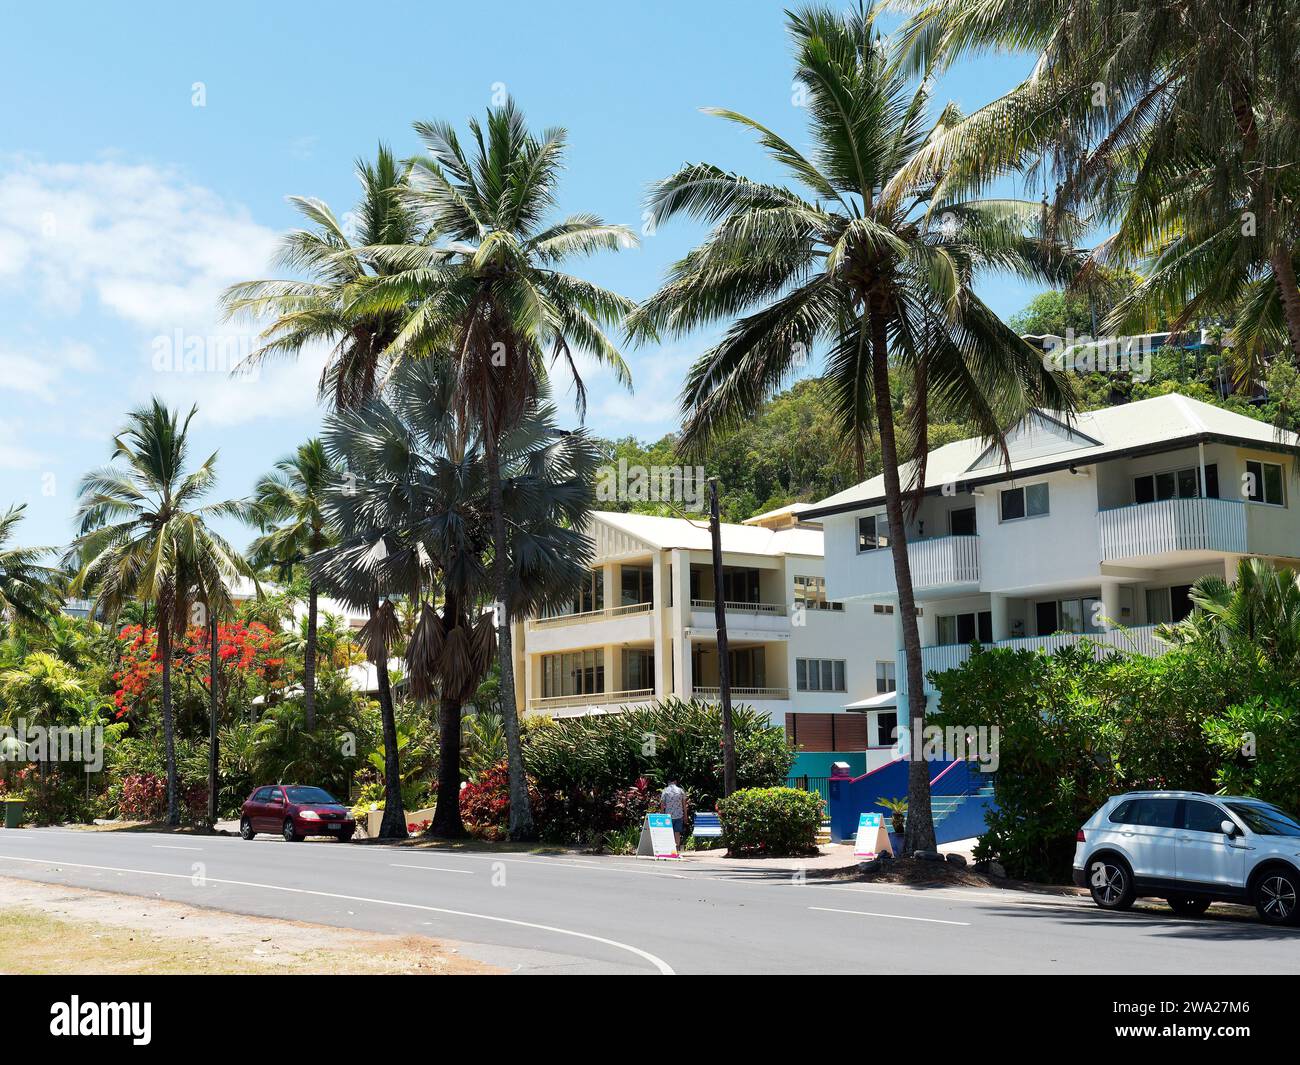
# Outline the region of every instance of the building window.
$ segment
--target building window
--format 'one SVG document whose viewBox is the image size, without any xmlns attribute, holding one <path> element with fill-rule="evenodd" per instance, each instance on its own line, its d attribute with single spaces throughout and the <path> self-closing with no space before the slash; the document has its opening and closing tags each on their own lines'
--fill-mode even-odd
<svg viewBox="0 0 1300 1065">
<path fill-rule="evenodd" d="M 1167 588 L 1146 589 L 1147 624 L 1173 623 L 1183 620 L 1191 613 L 1193 605 L 1190 597 L 1191 585 L 1180 585 Z"/>
<path fill-rule="evenodd" d="M 621 567 L 620 580 L 621 592 L 620 605 L 627 606 L 652 602 L 653 594 L 653 571 L 651 567 L 625 566 Z"/>
<path fill-rule="evenodd" d="M 1084 597 L 1073 599 L 1037 602 L 1035 608 L 1036 635 L 1046 636 L 1058 633 L 1098 633 L 1104 631 L 1103 612 L 1100 599 L 1096 597 Z"/>
<path fill-rule="evenodd" d="M 895 611 L 893 604 L 873 604 L 873 610 L 875 614 L 886 615 L 892 615 Z"/>
<path fill-rule="evenodd" d="M 605 689 L 603 650 L 587 650 L 576 652 L 542 656 L 542 685 L 544 698 L 603 693 Z"/>
<path fill-rule="evenodd" d="M 859 553 L 887 546 L 886 532 L 887 524 L 883 515 L 870 515 L 857 518 L 857 549 Z"/>
<path fill-rule="evenodd" d="M 794 583 L 794 600 L 797 605 L 801 604 L 807 609 L 841 611 L 845 608 L 842 602 L 832 602 L 827 600 L 825 580 L 823 576 L 805 576 L 795 575 L 793 579 Z"/>
<path fill-rule="evenodd" d="M 1245 495 L 1250 501 L 1280 506 L 1285 506 L 1283 468 L 1280 464 L 1248 460 L 1246 464 Z"/>
<path fill-rule="evenodd" d="M 1001 521 L 1009 521 L 1049 514 L 1049 488 L 1046 482 L 1004 490 L 1000 492 Z"/>
<path fill-rule="evenodd" d="M 883 694 L 896 691 L 896 664 L 892 661 L 879 660 L 876 664 L 876 694 Z"/>
<path fill-rule="evenodd" d="M 654 654 L 652 650 L 631 648 L 622 650 L 622 686 L 624 690 L 631 691 L 653 690 L 655 686 L 654 673 Z"/>
<path fill-rule="evenodd" d="M 976 510 L 975 506 L 949 510 L 949 534 L 955 536 L 972 536 L 977 534 Z"/>
<path fill-rule="evenodd" d="M 566 616 L 570 614 L 595 612 L 603 609 L 604 601 L 603 590 L 604 580 L 603 569 L 592 569 L 586 576 L 573 600 L 555 607 L 543 609 L 542 617 Z"/>
<path fill-rule="evenodd" d="M 1200 496 L 1200 467 L 1189 467 L 1183 469 L 1134 477 L 1134 503 L 1139 504 L 1175 498 L 1194 498 Z M 1217 464 L 1207 464 L 1205 468 L 1206 494 L 1209 498 L 1219 498 Z"/>
<path fill-rule="evenodd" d="M 941 615 L 936 618 L 937 630 L 937 644 L 941 645 L 968 644 L 977 640 L 983 644 L 992 643 L 991 611 L 982 611 L 951 615 Z"/>
<path fill-rule="evenodd" d="M 846 692 L 845 660 L 798 659 L 796 661 L 796 673 L 797 687 L 798 691 L 823 692 Z"/>
<path fill-rule="evenodd" d="M 876 715 L 876 741 L 875 746 L 882 747 L 892 747 L 897 739 L 897 712 L 881 712 Z"/>
</svg>

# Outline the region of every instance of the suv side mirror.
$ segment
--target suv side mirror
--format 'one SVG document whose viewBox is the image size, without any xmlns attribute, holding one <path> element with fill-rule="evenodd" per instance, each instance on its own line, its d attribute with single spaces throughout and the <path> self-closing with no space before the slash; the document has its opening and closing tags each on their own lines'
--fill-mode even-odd
<svg viewBox="0 0 1300 1065">
<path fill-rule="evenodd" d="M 1224 834 L 1229 837 L 1234 837 L 1238 832 L 1236 824 L 1232 821 L 1228 819 L 1224 819 L 1221 823 L 1221 829 Z"/>
</svg>

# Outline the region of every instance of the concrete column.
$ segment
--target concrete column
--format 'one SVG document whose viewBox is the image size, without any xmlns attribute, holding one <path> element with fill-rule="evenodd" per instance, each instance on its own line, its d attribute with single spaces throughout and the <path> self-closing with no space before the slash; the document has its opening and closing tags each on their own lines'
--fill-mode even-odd
<svg viewBox="0 0 1300 1065">
<path fill-rule="evenodd" d="M 1101 590 L 1102 616 L 1101 621 L 1104 628 L 1108 630 L 1113 629 L 1122 623 L 1119 582 L 1107 581 L 1102 583 Z"/>
<path fill-rule="evenodd" d="M 686 636 L 686 631 L 691 619 L 690 594 L 690 553 L 683 550 L 673 550 L 671 554 L 672 572 L 673 605 L 670 615 L 670 630 L 673 653 L 673 693 L 683 699 L 689 699 L 692 685 L 690 651 L 690 643 Z"/>
<path fill-rule="evenodd" d="M 663 699 L 671 688 L 672 678 L 669 672 L 668 658 L 672 640 L 671 613 L 666 607 L 668 589 L 667 582 L 667 566 L 663 551 L 657 551 L 652 558 L 652 594 L 654 606 L 652 616 L 654 639 L 654 690 L 657 699 Z"/>
<path fill-rule="evenodd" d="M 621 602 L 621 590 L 617 582 L 617 564 L 612 562 L 602 563 L 604 606 L 607 610 L 619 606 Z"/>
<path fill-rule="evenodd" d="M 1004 641 L 1010 638 L 1008 610 L 1008 601 L 1006 596 L 998 594 L 990 594 L 990 603 L 992 638 L 996 642 Z"/>
<path fill-rule="evenodd" d="M 621 681 L 621 662 L 620 647 L 606 644 L 602 648 L 602 653 L 604 665 L 604 689 L 606 693 L 622 691 L 623 687 Z"/>
</svg>

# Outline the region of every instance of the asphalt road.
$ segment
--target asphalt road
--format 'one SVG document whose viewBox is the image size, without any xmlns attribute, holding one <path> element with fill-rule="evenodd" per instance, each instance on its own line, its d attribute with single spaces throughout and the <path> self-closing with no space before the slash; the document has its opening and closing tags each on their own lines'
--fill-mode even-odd
<svg viewBox="0 0 1300 1065">
<path fill-rule="evenodd" d="M 1120 915 L 1100 912 L 1088 902 L 1020 892 L 832 884 L 738 866 L 705 868 L 626 858 L 487 854 L 317 842 L 289 844 L 279 840 L 31 829 L 0 832 L 0 875 L 166 899 L 233 912 L 384 932 L 425 934 L 454 942 L 470 957 L 524 973 L 711 973 L 1300 973 L 1300 932 L 1269 929 L 1251 920 L 1231 918 L 1181 919 L 1162 909 Z"/>
</svg>

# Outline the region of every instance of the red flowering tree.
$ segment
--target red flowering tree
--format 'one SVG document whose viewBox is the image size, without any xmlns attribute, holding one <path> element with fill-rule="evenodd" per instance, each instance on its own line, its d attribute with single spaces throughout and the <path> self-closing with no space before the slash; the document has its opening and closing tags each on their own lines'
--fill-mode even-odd
<svg viewBox="0 0 1300 1065">
<path fill-rule="evenodd" d="M 287 686 L 286 659 L 280 652 L 281 637 L 262 622 L 218 624 L 218 656 L 221 686 L 227 705 L 241 705 L 256 695 L 282 693 Z M 114 695 L 117 719 L 139 715 L 159 697 L 162 667 L 158 657 L 156 631 L 130 624 L 119 632 L 120 657 L 118 670 L 112 676 L 118 687 Z M 184 688 L 188 682 L 204 693 L 211 684 L 207 627 L 193 626 L 174 645 L 172 657 L 173 674 Z"/>
</svg>

